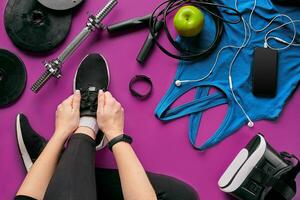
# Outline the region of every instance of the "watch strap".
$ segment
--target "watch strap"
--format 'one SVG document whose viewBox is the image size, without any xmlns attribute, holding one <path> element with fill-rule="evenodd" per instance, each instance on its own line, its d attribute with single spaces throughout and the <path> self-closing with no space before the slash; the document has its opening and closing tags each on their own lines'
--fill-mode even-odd
<svg viewBox="0 0 300 200">
<path fill-rule="evenodd" d="M 113 146 L 118 143 L 121 142 L 125 142 L 129 144 L 133 143 L 132 142 L 132 138 L 130 136 L 123 134 L 121 135 L 120 135 L 114 138 L 108 143 L 108 148 L 109 146 L 110 151 L 112 151 Z"/>
<path fill-rule="evenodd" d="M 129 84 L 129 89 L 132 95 L 140 100 L 145 100 L 149 98 L 151 96 L 153 88 L 153 84 L 150 78 L 144 75 L 136 75 L 136 76 L 132 78 Z M 136 90 L 134 86 L 135 86 L 136 82 L 137 83 L 139 82 L 143 82 L 149 85 L 149 87 L 148 91 L 144 94 L 141 93 Z"/>
</svg>

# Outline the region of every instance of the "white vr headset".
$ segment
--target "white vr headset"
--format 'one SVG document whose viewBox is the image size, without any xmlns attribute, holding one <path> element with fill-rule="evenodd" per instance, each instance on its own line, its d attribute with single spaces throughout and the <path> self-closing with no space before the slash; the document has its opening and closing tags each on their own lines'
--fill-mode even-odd
<svg viewBox="0 0 300 200">
<path fill-rule="evenodd" d="M 296 157 L 285 152 L 279 154 L 269 145 L 261 134 L 256 135 L 246 147 L 242 149 L 219 180 L 218 184 L 221 190 L 234 196 L 241 200 L 292 200 L 296 193 L 296 184 L 295 179 L 300 170 L 300 166 L 299 161 Z"/>
</svg>

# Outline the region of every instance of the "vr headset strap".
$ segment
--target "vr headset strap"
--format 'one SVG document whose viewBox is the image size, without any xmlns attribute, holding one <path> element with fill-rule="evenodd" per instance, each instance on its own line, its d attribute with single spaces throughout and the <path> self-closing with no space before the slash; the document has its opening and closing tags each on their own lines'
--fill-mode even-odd
<svg viewBox="0 0 300 200">
<path fill-rule="evenodd" d="M 289 184 L 284 181 L 285 180 L 281 180 L 276 184 L 275 184 L 270 192 L 270 193 L 275 192 L 278 200 L 293 200 L 291 199 L 295 196 L 296 192 L 295 188 L 291 185 L 294 185 L 291 183 Z M 270 197 L 269 199 L 271 199 Z"/>
<path fill-rule="evenodd" d="M 268 194 L 266 197 L 266 199 L 274 199 L 274 197 L 279 200 L 292 200 L 293 198 L 296 194 L 296 184 L 295 180 L 300 171 L 300 164 L 299 160 L 296 156 L 288 154 L 288 153 L 285 152 L 281 153 L 281 154 L 283 158 L 293 159 L 297 160 L 297 164 L 288 172 L 282 176 L 278 182 L 273 185 L 272 189 Z M 294 164 L 290 161 L 291 163 L 292 166 Z"/>
</svg>

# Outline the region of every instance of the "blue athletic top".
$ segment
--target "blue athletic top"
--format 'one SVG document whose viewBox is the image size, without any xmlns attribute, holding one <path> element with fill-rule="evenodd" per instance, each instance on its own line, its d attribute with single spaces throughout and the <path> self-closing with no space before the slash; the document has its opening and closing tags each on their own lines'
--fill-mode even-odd
<svg viewBox="0 0 300 200">
<path fill-rule="evenodd" d="M 279 51 L 278 83 L 277 94 L 275 98 L 260 98 L 253 95 L 252 90 L 252 78 L 251 73 L 254 50 L 257 47 L 264 47 L 264 37 L 268 30 L 288 21 L 279 18 L 265 31 L 258 33 L 253 31 L 248 45 L 242 49 L 233 66 L 231 75 L 232 79 L 233 90 L 237 100 L 235 100 L 229 85 L 229 69 L 230 63 L 238 50 L 235 48 L 226 48 L 220 55 L 215 69 L 209 77 L 201 81 L 189 82 L 182 83 L 179 87 L 175 85 L 176 80 L 195 80 L 207 75 L 215 61 L 219 50 L 223 47 L 229 45 L 241 46 L 244 38 L 244 29 L 243 23 L 235 24 L 225 24 L 225 28 L 220 45 L 209 57 L 195 62 L 188 62 L 180 61 L 174 81 L 169 89 L 157 107 L 155 111 L 156 116 L 161 120 L 166 121 L 173 120 L 185 116 L 189 116 L 189 138 L 192 145 L 199 150 L 204 150 L 218 143 L 233 133 L 244 125 L 249 121 L 237 102 L 239 102 L 247 115 L 253 121 L 265 119 L 272 120 L 278 118 L 285 104 L 289 97 L 297 87 L 300 79 L 300 48 L 293 46 L 285 50 Z M 200 147 L 196 146 L 197 134 L 203 111 L 223 104 L 228 104 L 228 112 L 223 122 L 217 131 Z M 257 30 L 267 25 L 271 19 L 280 13 L 284 13 L 295 19 L 300 19 L 300 7 L 284 7 L 273 5 L 272 0 L 258 0 L 256 9 L 253 15 L 252 24 Z M 209 43 L 214 32 L 213 20 L 207 16 L 203 32 L 196 38 L 192 41 L 184 39 L 180 39 L 181 43 L 191 48 L 195 48 L 195 45 L 201 46 L 204 42 Z M 196 87 L 196 94 L 194 100 L 177 107 L 171 109 L 171 105 L 181 96 Z M 238 0 L 238 8 L 247 22 L 251 11 L 253 7 L 254 0 Z M 290 42 L 293 34 L 292 26 L 288 26 L 271 34 Z M 218 0 L 219 3 L 234 7 L 234 1 L 222 0 Z M 213 94 L 209 94 L 209 89 L 213 87 L 220 89 Z M 271 44 L 276 47 L 283 47 L 280 43 L 271 41 Z M 297 26 L 299 37 L 300 25 L 298 22 Z"/>
</svg>

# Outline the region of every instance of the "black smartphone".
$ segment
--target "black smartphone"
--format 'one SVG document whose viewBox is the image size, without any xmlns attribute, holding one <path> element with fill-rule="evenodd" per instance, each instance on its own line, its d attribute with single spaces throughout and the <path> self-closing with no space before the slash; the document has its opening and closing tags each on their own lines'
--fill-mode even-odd
<svg viewBox="0 0 300 200">
<path fill-rule="evenodd" d="M 271 48 L 256 48 L 254 54 L 254 58 L 252 68 L 252 79 L 253 93 L 255 96 L 262 97 L 275 97 L 276 95 L 277 90 L 278 68 L 278 51 L 270 49 Z"/>
</svg>

